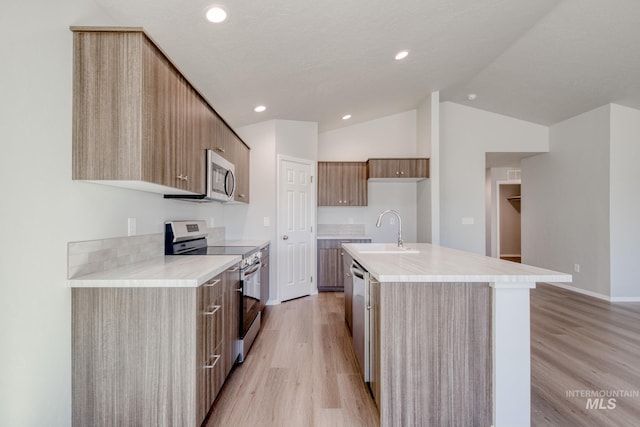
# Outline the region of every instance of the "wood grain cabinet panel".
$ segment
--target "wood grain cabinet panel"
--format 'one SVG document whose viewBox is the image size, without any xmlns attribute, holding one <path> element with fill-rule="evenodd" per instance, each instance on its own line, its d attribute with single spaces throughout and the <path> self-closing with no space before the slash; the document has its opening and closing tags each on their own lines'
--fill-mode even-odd
<svg viewBox="0 0 640 427">
<path fill-rule="evenodd" d="M 369 178 L 429 178 L 429 159 L 425 158 L 388 158 L 386 159 L 369 159 L 368 163 L 369 173 Z"/>
<path fill-rule="evenodd" d="M 373 280 L 369 288 L 371 305 L 370 328 L 370 387 L 380 411 L 381 425 L 478 426 L 490 426 L 492 421 L 491 290 L 488 283 L 379 283 Z"/>
<path fill-rule="evenodd" d="M 227 376 L 227 343 L 233 338 L 233 345 L 238 334 L 228 337 L 225 327 L 225 297 L 223 280 L 227 272 L 196 288 L 76 288 L 72 289 L 72 408 L 73 426 L 108 425 L 200 426 L 208 413 Z"/>
<path fill-rule="evenodd" d="M 242 290 L 240 280 L 239 266 L 235 266 L 224 273 L 224 334 L 225 356 L 224 367 L 225 377 L 229 374 L 235 363 L 237 358 L 237 340 L 239 339 L 240 329 L 239 321 Z"/>
<path fill-rule="evenodd" d="M 235 201 L 245 203 L 250 203 L 250 150 L 245 144 L 236 137 L 233 139 L 235 152 L 235 156 L 236 188 L 234 198 Z"/>
<path fill-rule="evenodd" d="M 368 202 L 367 191 L 367 167 L 366 162 L 318 162 L 318 206 L 366 206 Z"/>
<path fill-rule="evenodd" d="M 73 179 L 97 181 L 109 184 L 167 194 L 203 194 L 205 190 L 205 149 L 213 149 L 235 164 L 239 144 L 248 149 L 234 132 L 141 28 L 129 28 L 71 27 L 74 34 L 73 93 Z M 248 199 L 248 161 L 241 181 L 246 182 Z M 242 151 L 241 160 L 245 162 L 246 155 Z"/>
<path fill-rule="evenodd" d="M 352 239 L 347 238 L 343 239 L 317 239 L 317 279 L 319 291 L 345 291 L 345 275 L 349 273 L 348 267 L 343 259 L 345 255 L 349 257 L 348 253 L 344 252 L 341 246 L 344 243 L 370 243 L 371 239 Z"/>
</svg>

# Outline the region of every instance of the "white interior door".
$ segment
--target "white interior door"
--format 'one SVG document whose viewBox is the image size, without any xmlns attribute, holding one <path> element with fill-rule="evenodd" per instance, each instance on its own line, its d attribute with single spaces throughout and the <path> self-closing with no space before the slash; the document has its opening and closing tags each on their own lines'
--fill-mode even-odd
<svg viewBox="0 0 640 427">
<path fill-rule="evenodd" d="M 280 300 L 284 301 L 312 294 L 312 285 L 313 235 L 313 222 L 314 218 L 313 207 L 313 185 L 312 180 L 313 162 L 280 157 L 279 161 L 278 234 L 278 279 Z"/>
</svg>

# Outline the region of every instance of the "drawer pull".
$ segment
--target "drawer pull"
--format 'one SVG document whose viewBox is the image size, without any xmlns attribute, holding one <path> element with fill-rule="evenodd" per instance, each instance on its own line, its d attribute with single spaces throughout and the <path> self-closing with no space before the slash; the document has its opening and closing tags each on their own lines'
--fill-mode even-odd
<svg viewBox="0 0 640 427">
<path fill-rule="evenodd" d="M 241 268 L 237 267 L 234 267 L 234 268 L 227 270 L 230 272 L 235 272 L 239 270 Z"/>
<path fill-rule="evenodd" d="M 206 311 L 205 310 L 204 315 L 212 315 L 216 313 L 221 307 L 220 305 L 214 305 L 212 311 Z"/>
<path fill-rule="evenodd" d="M 212 287 L 219 283 L 222 280 L 220 279 L 216 279 L 205 283 L 204 285 L 208 287 Z"/>
<path fill-rule="evenodd" d="M 212 356 L 213 360 L 210 364 L 205 364 L 203 367 L 206 369 L 213 369 L 217 363 L 221 356 L 219 355 L 214 355 Z"/>
</svg>

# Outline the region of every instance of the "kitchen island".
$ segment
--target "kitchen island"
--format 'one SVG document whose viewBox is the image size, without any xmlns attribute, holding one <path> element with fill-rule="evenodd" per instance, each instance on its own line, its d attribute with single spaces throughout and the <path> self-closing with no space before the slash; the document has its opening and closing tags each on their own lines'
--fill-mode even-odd
<svg viewBox="0 0 640 427">
<path fill-rule="evenodd" d="M 571 275 L 428 244 L 405 244 L 405 250 L 399 250 L 395 245 L 373 244 L 344 244 L 343 248 L 368 272 L 367 293 L 369 352 L 368 359 L 369 383 L 380 412 L 382 426 L 419 425 L 530 426 L 530 345 L 529 292 L 537 282 L 571 282 Z"/>
</svg>

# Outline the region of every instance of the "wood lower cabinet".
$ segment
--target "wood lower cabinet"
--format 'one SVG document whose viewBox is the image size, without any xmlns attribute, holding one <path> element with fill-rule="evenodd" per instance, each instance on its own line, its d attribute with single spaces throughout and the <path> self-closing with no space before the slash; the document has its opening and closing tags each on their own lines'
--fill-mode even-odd
<svg viewBox="0 0 640 427">
<path fill-rule="evenodd" d="M 346 251 L 342 250 L 342 269 L 343 287 L 345 303 L 345 320 L 350 331 L 352 330 L 353 310 L 353 278 L 350 270 L 353 260 L 353 258 Z"/>
<path fill-rule="evenodd" d="M 318 206 L 366 206 L 368 202 L 367 193 L 367 166 L 366 162 L 318 162 Z"/>
<path fill-rule="evenodd" d="M 196 337 L 199 356 L 196 368 L 198 373 L 196 374 L 197 390 L 196 396 L 197 402 L 196 420 L 203 420 L 206 416 L 224 382 L 226 375 L 224 368 L 226 359 L 224 341 L 224 325 L 223 312 L 225 307 L 223 301 L 224 292 L 223 285 L 223 276 L 219 275 L 198 288 L 198 299 L 197 303 L 198 315 Z"/>
<path fill-rule="evenodd" d="M 342 243 L 370 243 L 371 239 L 317 239 L 317 278 L 319 291 L 344 291 L 345 276 L 348 272 L 348 269 L 343 258 L 347 253 L 343 251 L 341 247 Z"/>
<path fill-rule="evenodd" d="M 107 425 L 200 426 L 210 409 L 235 359 L 229 351 L 230 343 L 237 339 L 238 309 L 238 291 L 227 302 L 228 290 L 232 287 L 239 287 L 239 272 L 233 268 L 196 288 L 72 288 L 72 423 L 78 426 L 92 426 Z M 235 319 L 235 329 L 227 318 Z"/>
<path fill-rule="evenodd" d="M 370 179 L 381 178 L 429 178 L 429 159 L 425 158 L 389 158 L 385 159 L 368 159 L 368 175 Z"/>
<path fill-rule="evenodd" d="M 223 276 L 224 282 L 224 334 L 225 354 L 224 369 L 225 377 L 230 373 L 236 361 L 238 355 L 237 344 L 237 340 L 239 339 L 240 329 L 239 321 L 242 290 L 240 283 L 240 276 L 239 265 L 225 271 Z"/>
<path fill-rule="evenodd" d="M 380 412 L 380 425 L 385 426 L 405 425 L 452 426 L 488 426 L 492 424 L 492 384 L 493 380 L 491 336 L 491 299 L 492 291 L 488 283 L 459 283 L 377 282 L 374 278 L 369 284 L 370 323 L 369 338 L 370 388 Z"/>
</svg>

